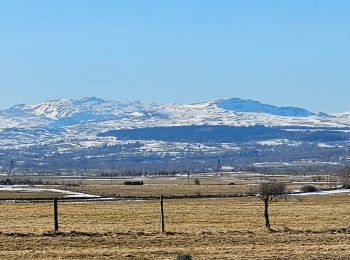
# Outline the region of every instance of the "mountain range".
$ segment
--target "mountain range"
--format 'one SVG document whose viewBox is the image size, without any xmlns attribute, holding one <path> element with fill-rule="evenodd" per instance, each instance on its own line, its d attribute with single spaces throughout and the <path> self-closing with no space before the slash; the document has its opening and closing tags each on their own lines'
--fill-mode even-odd
<svg viewBox="0 0 350 260">
<path fill-rule="evenodd" d="M 134 150 L 129 152 L 141 156 L 152 153 L 162 156 L 172 154 L 176 157 L 179 150 L 183 151 L 219 153 L 226 149 L 232 151 L 242 149 L 236 145 L 241 141 L 269 142 L 269 139 L 283 139 L 282 144 L 305 142 L 310 140 L 323 141 L 344 141 L 348 137 L 343 134 L 350 131 L 350 113 L 329 114 L 312 112 L 302 108 L 286 106 L 281 107 L 265 104 L 252 100 L 245 100 L 237 98 L 223 99 L 192 104 L 161 104 L 153 102 L 148 103 L 139 101 L 128 102 L 108 100 L 92 97 L 88 97 L 76 100 L 70 99 L 49 100 L 45 102 L 31 105 L 21 104 L 0 111 L 0 151 L 26 151 L 36 148 L 35 152 L 43 158 L 47 158 L 53 155 L 69 153 L 73 155 L 82 150 L 107 146 L 111 147 L 124 146 L 132 144 Z M 307 138 L 292 132 L 308 130 Z M 312 133 L 315 131 L 324 131 L 322 135 Z M 341 132 L 340 136 L 334 136 L 334 131 Z M 215 150 L 210 143 L 216 143 Z"/>
<path fill-rule="evenodd" d="M 45 127 L 55 125 L 71 125 L 90 122 L 107 123 L 118 128 L 133 128 L 143 126 L 190 125 L 206 124 L 235 125 L 257 125 L 282 126 L 299 125 L 330 127 L 345 127 L 349 126 L 349 113 L 343 113 L 334 115 L 330 115 L 323 113 L 316 113 L 297 107 L 279 107 L 261 103 L 253 100 L 245 100 L 237 98 L 223 99 L 214 101 L 191 104 L 168 104 L 146 103 L 138 101 L 131 102 L 111 101 L 107 101 L 94 97 L 90 97 L 77 100 L 68 99 L 52 100 L 37 104 L 31 105 L 22 104 L 0 111 L 1 128 L 24 127 L 22 128 L 35 127 Z"/>
</svg>

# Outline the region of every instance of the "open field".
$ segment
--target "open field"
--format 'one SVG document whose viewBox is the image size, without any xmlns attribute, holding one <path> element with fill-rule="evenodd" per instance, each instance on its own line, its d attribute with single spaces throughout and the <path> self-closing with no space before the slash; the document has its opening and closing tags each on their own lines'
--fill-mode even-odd
<svg viewBox="0 0 350 260">
<path fill-rule="evenodd" d="M 321 189 L 333 188 L 341 185 L 335 176 L 329 177 L 330 176 L 305 175 L 294 176 L 292 175 L 274 175 L 268 176 L 257 174 L 248 173 L 242 174 L 237 174 L 226 173 L 217 175 L 199 174 L 195 175 L 189 179 L 185 177 L 153 177 L 144 179 L 144 185 L 123 185 L 123 180 L 117 179 L 112 179 L 109 181 L 99 182 L 91 180 L 88 182 L 84 182 L 78 185 L 70 186 L 67 188 L 73 191 L 104 196 L 148 196 L 171 195 L 206 194 L 221 194 L 244 193 L 255 193 L 257 187 L 262 181 L 269 180 L 275 180 L 286 183 L 288 191 L 299 190 L 304 184 L 309 184 Z M 195 185 L 195 180 L 199 180 L 200 185 Z"/>
<path fill-rule="evenodd" d="M 20 183 L 32 183 L 32 185 L 39 185 L 41 187 L 63 189 L 72 191 L 104 196 L 149 196 L 170 195 L 209 194 L 220 194 L 247 193 L 256 192 L 257 185 L 263 181 L 268 180 L 276 180 L 286 183 L 288 191 L 299 190 L 304 184 L 310 184 L 321 189 L 326 189 L 342 186 L 336 176 L 322 175 L 292 175 L 282 174 L 266 175 L 248 172 L 232 173 L 212 173 L 192 174 L 189 179 L 186 175 L 164 177 L 160 176 L 126 177 L 112 177 L 114 178 L 98 177 L 64 176 L 28 176 L 24 175 L 8 176 L 0 176 L 0 180 L 2 180 L 10 178 L 15 184 Z M 124 185 L 124 181 L 133 179 L 142 180 L 145 185 Z M 195 185 L 196 180 L 200 181 L 200 185 Z"/>
<path fill-rule="evenodd" d="M 186 184 L 146 184 L 144 185 L 82 185 L 68 188 L 69 190 L 79 192 L 104 196 L 148 196 L 171 195 L 178 195 L 201 194 L 222 194 L 241 193 L 252 192 L 253 188 L 250 186 L 242 184 L 243 185 L 234 185 L 212 184 L 193 185 L 193 184 L 188 185 Z"/>
<path fill-rule="evenodd" d="M 99 259 L 103 258 L 116 259 L 174 259 L 177 253 L 191 253 L 195 259 L 309 259 L 316 258 L 321 259 L 350 258 L 350 195 L 345 195 L 307 196 L 301 201 L 292 198 L 285 202 L 273 202 L 270 209 L 272 228 L 276 231 L 269 233 L 263 227 L 262 202 L 257 198 L 207 199 L 165 200 L 165 234 L 160 233 L 159 210 L 159 201 L 90 202 L 86 203 L 59 203 L 60 234 L 53 234 L 52 203 L 2 203 L 0 214 L 0 259 L 37 259 L 78 258 Z"/>
</svg>

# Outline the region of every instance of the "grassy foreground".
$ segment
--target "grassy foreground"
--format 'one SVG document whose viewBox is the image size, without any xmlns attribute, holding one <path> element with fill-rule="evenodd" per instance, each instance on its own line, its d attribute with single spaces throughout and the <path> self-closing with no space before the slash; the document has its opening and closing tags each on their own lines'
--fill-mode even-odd
<svg viewBox="0 0 350 260">
<path fill-rule="evenodd" d="M 53 227 L 52 204 L 46 203 L 2 203 L 0 213 L 0 259 L 75 259 L 79 258 L 98 259 L 175 259 L 177 253 L 189 253 L 196 259 L 315 259 L 331 259 L 350 258 L 350 195 L 337 195 L 335 196 L 315 196 L 305 197 L 303 201 L 292 199 L 286 202 L 276 202 L 271 204 L 270 210 L 272 227 L 276 232 L 269 233 L 263 228 L 262 203 L 256 198 L 176 200 L 165 200 L 165 208 L 166 234 L 159 233 L 159 201 L 66 203 L 59 203 L 60 234 L 51 233 Z"/>
</svg>

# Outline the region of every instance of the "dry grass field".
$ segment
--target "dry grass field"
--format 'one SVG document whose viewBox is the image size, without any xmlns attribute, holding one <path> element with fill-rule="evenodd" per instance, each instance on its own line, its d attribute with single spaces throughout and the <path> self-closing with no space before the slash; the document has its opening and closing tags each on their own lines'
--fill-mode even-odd
<svg viewBox="0 0 350 260">
<path fill-rule="evenodd" d="M 214 184 L 191 185 L 183 184 L 157 184 L 135 185 L 100 185 L 84 185 L 72 187 L 67 188 L 71 191 L 107 196 L 148 196 L 171 195 L 178 195 L 201 194 L 220 194 L 243 193 L 253 191 L 253 187 L 245 184 L 234 185 Z"/>
<path fill-rule="evenodd" d="M 256 192 L 257 185 L 266 179 L 275 180 L 288 184 L 288 190 L 297 190 L 307 183 L 321 189 L 333 188 L 342 184 L 338 183 L 335 177 L 330 181 L 327 176 L 307 175 L 272 175 L 268 177 L 254 173 L 224 173 L 222 174 L 198 174 L 194 175 L 189 179 L 186 177 L 148 177 L 144 179 L 144 185 L 123 185 L 125 179 L 111 179 L 95 180 L 93 179 L 81 181 L 79 184 L 67 186 L 55 186 L 58 188 L 62 187 L 73 191 L 104 196 L 149 196 L 172 195 L 207 194 L 220 194 L 247 193 Z M 196 179 L 200 181 L 200 185 L 194 185 Z"/>
<path fill-rule="evenodd" d="M 10 176 L 0 176 L 0 180 L 11 178 L 15 181 L 28 182 L 41 182 L 46 188 L 54 188 L 105 196 L 149 196 L 170 195 L 207 194 L 219 194 L 242 193 L 256 192 L 256 186 L 266 179 L 279 181 L 288 184 L 288 190 L 295 190 L 299 189 L 306 184 L 310 184 L 321 189 L 333 188 L 341 185 L 335 176 L 309 174 L 307 175 L 292 175 L 280 174 L 266 175 L 248 172 L 234 173 L 226 172 L 224 173 L 200 173 L 192 174 L 189 179 L 185 176 L 157 176 L 135 177 L 117 177 L 109 178 L 105 177 L 53 176 L 28 176 L 22 175 Z M 140 179 L 144 181 L 144 185 L 124 185 L 125 180 Z M 194 185 L 196 179 L 200 181 L 200 185 Z"/>
<path fill-rule="evenodd" d="M 53 206 L 49 203 L 2 203 L 0 213 L 0 259 L 7 259 L 175 259 L 178 253 L 190 253 L 195 259 L 350 259 L 350 195 L 327 196 L 306 196 L 302 201 L 291 198 L 285 202 L 273 202 L 270 207 L 271 221 L 274 232 L 268 232 L 264 229 L 262 202 L 257 198 L 165 200 L 165 223 L 166 233 L 160 233 L 159 201 L 152 201 L 88 202 L 84 203 L 59 203 L 60 234 L 53 234 Z"/>
</svg>

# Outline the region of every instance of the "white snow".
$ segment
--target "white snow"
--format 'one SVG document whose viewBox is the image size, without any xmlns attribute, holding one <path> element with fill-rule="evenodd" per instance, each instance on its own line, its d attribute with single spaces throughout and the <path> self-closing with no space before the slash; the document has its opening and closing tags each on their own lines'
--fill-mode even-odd
<svg viewBox="0 0 350 260">
<path fill-rule="evenodd" d="M 350 193 L 350 189 L 336 189 L 338 190 L 321 191 L 311 192 L 301 193 L 291 194 L 294 196 L 300 196 L 317 195 L 328 195 L 337 194 L 346 193 Z"/>
<path fill-rule="evenodd" d="M 260 141 L 256 143 L 258 144 L 268 146 L 287 145 L 290 146 L 297 146 L 301 144 L 300 142 L 290 141 L 287 139 L 273 139 L 275 140 L 270 140 Z"/>
<path fill-rule="evenodd" d="M 130 114 L 135 117 L 140 117 L 144 116 L 144 114 L 140 112 L 134 112 Z"/>
<path fill-rule="evenodd" d="M 53 192 L 58 193 L 65 194 L 65 198 L 83 197 L 86 198 L 97 198 L 100 196 L 97 196 L 89 194 L 82 193 L 69 191 L 65 190 L 48 188 L 45 188 L 31 187 L 27 185 L 1 185 L 0 187 L 0 191 L 20 192 Z"/>
<path fill-rule="evenodd" d="M 334 146 L 324 143 L 320 143 L 319 142 L 318 147 L 323 148 L 330 148 L 334 147 Z"/>
<path fill-rule="evenodd" d="M 219 108 L 216 101 L 191 104 L 164 104 L 136 102 L 106 101 L 95 98 L 85 98 L 78 100 L 64 99 L 47 101 L 40 104 L 30 105 L 18 105 L 6 110 L 0 111 L 0 144 L 3 149 L 20 148 L 43 144 L 60 146 L 60 151 L 65 152 L 79 148 L 96 147 L 104 144 L 111 145 L 118 144 L 118 140 L 99 139 L 96 134 L 112 130 L 164 126 L 205 125 L 249 126 L 254 125 L 277 126 L 337 127 L 350 127 L 350 113 L 337 114 L 332 117 L 311 116 L 307 117 L 293 117 L 281 116 L 264 113 L 246 113 L 230 111 Z M 190 145 L 177 143 L 167 144 L 159 142 L 158 144 L 146 142 L 144 150 L 163 149 L 165 144 L 171 147 L 180 147 L 185 149 Z M 270 140 L 258 142 L 262 145 L 270 146 L 281 145 L 296 146 L 301 144 L 284 139 Z M 26 130 L 22 132 L 4 132 L 4 130 L 13 128 Z M 233 144 L 222 144 L 223 149 L 229 148 L 240 149 Z M 58 127 L 54 124 L 62 121 L 66 123 Z M 46 129 L 39 134 L 33 130 L 39 129 Z M 329 145 L 320 143 L 318 147 L 325 148 Z M 50 127 L 58 131 L 47 131 Z M 201 147 L 211 151 L 212 147 Z"/>
</svg>

